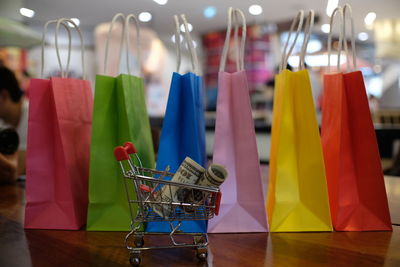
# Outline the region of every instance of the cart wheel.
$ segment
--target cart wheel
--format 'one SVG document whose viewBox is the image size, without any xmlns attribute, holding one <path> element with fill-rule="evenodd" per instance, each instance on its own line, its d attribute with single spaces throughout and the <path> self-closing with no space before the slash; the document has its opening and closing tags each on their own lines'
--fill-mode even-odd
<svg viewBox="0 0 400 267">
<path fill-rule="evenodd" d="M 208 253 L 207 252 L 203 252 L 199 253 L 199 251 L 196 255 L 199 260 L 199 261 L 203 262 L 207 260 Z"/>
<path fill-rule="evenodd" d="M 134 266 L 139 266 L 141 262 L 140 254 L 136 253 L 131 253 L 130 257 L 130 261 L 129 259 L 131 265 Z"/>
<path fill-rule="evenodd" d="M 143 236 L 136 236 L 134 242 L 135 246 L 138 248 L 140 248 L 144 246 L 144 240 Z"/>
</svg>

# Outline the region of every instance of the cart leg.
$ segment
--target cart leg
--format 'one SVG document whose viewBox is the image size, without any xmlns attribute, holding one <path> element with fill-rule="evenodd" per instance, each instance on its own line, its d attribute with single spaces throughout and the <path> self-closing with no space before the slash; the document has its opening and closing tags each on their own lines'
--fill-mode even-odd
<svg viewBox="0 0 400 267">
<path fill-rule="evenodd" d="M 196 254 L 197 258 L 201 261 L 206 261 L 207 259 L 208 254 L 207 251 L 207 247 L 197 247 L 196 250 Z"/>
<path fill-rule="evenodd" d="M 143 234 L 135 234 L 134 241 L 135 247 L 140 248 L 144 246 L 144 238 Z"/>
<path fill-rule="evenodd" d="M 134 266 L 139 266 L 141 262 L 140 253 L 141 252 L 130 252 L 130 260 L 129 260 L 131 265 Z"/>
<path fill-rule="evenodd" d="M 207 237 L 206 235 L 197 235 L 199 236 L 194 236 L 194 244 L 198 245 L 196 248 L 196 254 L 197 258 L 201 261 L 206 261 L 208 255 L 207 250 L 207 246 L 208 242 Z"/>
</svg>

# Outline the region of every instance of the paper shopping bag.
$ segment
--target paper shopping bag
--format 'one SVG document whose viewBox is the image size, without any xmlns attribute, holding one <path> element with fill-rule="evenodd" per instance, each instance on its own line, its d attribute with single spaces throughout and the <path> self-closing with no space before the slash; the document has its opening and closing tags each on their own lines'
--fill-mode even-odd
<svg viewBox="0 0 400 267">
<path fill-rule="evenodd" d="M 367 231 L 388 230 L 392 229 L 379 153 L 374 129 L 369 109 L 368 100 L 361 71 L 347 73 L 328 74 L 324 76 L 324 87 L 322 113 L 322 139 L 330 198 L 330 204 L 334 228 L 338 231 Z"/>
<path fill-rule="evenodd" d="M 350 59 L 347 47 L 346 34 L 344 30 L 341 35 L 347 57 L 347 69 L 351 72 L 345 73 L 340 72 L 339 64 L 340 54 L 338 58 L 338 73 L 324 75 L 324 86 L 322 112 L 322 141 L 324 153 L 333 225 L 336 231 L 367 231 L 392 230 L 387 198 L 377 142 L 369 108 L 368 100 L 361 71 L 356 71 L 357 67 L 354 45 L 355 41 L 354 31 L 351 32 L 352 42 L 353 69 L 350 68 Z M 351 7 L 347 4 L 340 12 L 345 15 L 343 21 L 345 30 L 346 17 L 348 13 L 352 24 L 353 22 Z M 331 32 L 327 41 L 331 42 Z M 339 53 L 342 46 L 340 44 Z"/>
<path fill-rule="evenodd" d="M 304 61 L 300 60 L 300 71 L 292 72 L 288 70 L 281 70 L 276 79 L 273 114 L 271 145 L 269 183 L 267 202 L 267 208 L 270 230 L 272 232 L 328 231 L 332 230 L 322 150 L 314 106 L 308 71 L 304 69 Z M 302 24 L 303 11 L 300 11 L 292 24 L 291 31 L 298 19 L 298 31 L 295 38 L 294 45 Z M 311 11 L 307 21 L 306 29 L 312 28 L 314 12 Z M 281 69 L 286 65 L 287 55 L 282 64 Z M 307 46 L 307 38 L 305 37 L 303 48 Z M 304 57 L 306 49 L 300 57 Z M 287 44 L 284 49 L 285 54 Z"/>
<path fill-rule="evenodd" d="M 90 156 L 89 202 L 87 225 L 87 231 L 126 231 L 130 229 L 131 216 L 126 196 L 121 170 L 113 155 L 114 147 L 131 140 L 135 145 L 144 167 L 149 168 L 154 168 L 154 153 L 149 120 L 145 103 L 143 79 L 132 75 L 121 74 L 116 77 L 101 75 L 96 76 L 95 94 L 93 116 L 93 123 Z M 131 197 L 135 199 L 135 191 L 131 183 L 128 188 Z M 132 202 L 133 215 L 136 214 L 137 206 Z M 122 15 L 117 14 L 114 18 L 113 22 Z M 129 20 L 125 19 L 126 25 Z"/>
<path fill-rule="evenodd" d="M 91 122 L 93 99 L 90 83 L 85 80 L 53 77 L 49 80 L 41 79 L 32 79 L 30 89 L 30 100 L 28 128 L 27 167 L 26 192 L 25 228 L 78 230 L 85 224 L 87 211 L 87 192 Z M 73 24 L 70 20 L 65 19 L 57 21 L 57 33 L 60 24 L 67 21 Z M 45 31 L 48 24 L 56 21 L 51 21 L 45 25 Z M 56 42 L 56 50 L 58 46 Z"/>
<path fill-rule="evenodd" d="M 227 180 L 221 186 L 222 197 L 219 215 L 208 221 L 208 231 L 212 233 L 233 232 L 267 232 L 268 229 L 262 189 L 259 159 L 257 148 L 254 124 L 251 109 L 248 84 L 243 60 L 244 54 L 245 22 L 242 10 L 230 8 L 228 12 L 228 23 L 227 38 L 223 52 L 218 80 L 218 89 L 217 110 L 213 159 L 214 163 L 223 165 L 227 168 L 228 174 Z M 238 61 L 238 71 L 233 73 L 224 72 L 225 65 L 231 31 L 232 16 L 241 18 L 243 23 L 242 32 L 242 39 Z"/>
<path fill-rule="evenodd" d="M 189 157 L 202 166 L 206 168 L 205 135 L 205 131 L 202 78 L 196 74 L 198 67 L 197 55 L 194 47 L 190 46 L 192 42 L 189 31 L 185 35 L 189 45 L 193 66 L 193 71 L 183 75 L 179 74 L 179 54 L 178 57 L 178 71 L 173 73 L 171 85 L 160 140 L 156 168 L 162 171 L 169 165 L 171 172 L 176 172 L 180 165 L 186 157 Z M 195 221 L 183 221 L 179 229 L 184 232 L 194 232 L 199 233 L 206 232 L 206 220 L 197 220 Z M 146 231 L 153 232 L 171 232 L 170 222 L 149 222 L 146 227 Z M 175 18 L 178 30 L 180 24 L 176 15 Z M 180 43 L 176 42 L 178 51 L 180 51 Z M 183 24 L 187 23 L 183 15 Z M 178 222 L 173 222 L 174 227 Z"/>
</svg>

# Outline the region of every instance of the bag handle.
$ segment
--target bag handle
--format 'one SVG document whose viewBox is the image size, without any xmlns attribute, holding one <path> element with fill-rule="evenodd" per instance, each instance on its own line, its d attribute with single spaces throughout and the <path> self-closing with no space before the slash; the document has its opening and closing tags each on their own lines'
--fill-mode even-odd
<svg viewBox="0 0 400 267">
<path fill-rule="evenodd" d="M 297 13 L 295 18 L 294 18 L 290 27 L 289 33 L 282 52 L 281 63 L 279 67 L 279 72 L 284 71 L 282 70 L 286 68 L 289 57 L 291 54 L 293 50 L 301 30 L 303 24 L 304 14 L 304 10 L 299 10 Z M 296 34 L 292 44 L 291 45 L 288 52 L 287 51 L 287 50 L 289 43 L 290 38 L 293 32 L 296 25 L 297 24 Z M 302 62 L 299 62 L 299 67 L 301 63 Z M 304 46 L 304 41 L 303 44 Z"/>
<path fill-rule="evenodd" d="M 307 50 L 307 47 L 311 36 L 313 25 L 314 27 L 314 22 L 315 14 L 314 10 L 311 9 L 308 14 L 304 28 L 304 37 L 300 55 L 299 60 L 299 69 L 305 69 L 305 58 Z"/>
<path fill-rule="evenodd" d="M 108 59 L 109 49 L 109 43 L 111 38 L 113 26 L 120 17 L 122 20 L 122 35 L 120 43 L 120 46 L 119 61 L 121 58 L 123 47 L 124 42 L 123 42 L 125 30 L 125 15 L 121 13 L 117 13 L 113 18 L 110 25 L 106 41 L 105 52 L 104 62 L 104 66 L 103 73 L 106 74 L 107 72 Z"/>
<path fill-rule="evenodd" d="M 44 54 L 46 38 L 47 29 L 50 24 L 57 23 L 58 20 L 49 20 L 44 26 L 42 37 L 41 54 L 41 74 L 40 76 L 43 80 L 44 76 Z M 67 30 L 69 43 L 68 44 L 68 55 L 67 62 L 66 71 L 68 74 L 69 69 L 71 49 L 71 33 L 69 27 L 64 23 L 62 23 L 62 24 L 66 30 Z M 61 73 L 61 76 L 64 77 L 64 73 Z M 58 54 L 59 52 L 56 48 L 56 53 Z M 62 70 L 61 64 L 60 60 L 59 63 Z"/>
<path fill-rule="evenodd" d="M 64 22 L 68 22 L 72 24 L 78 33 L 80 38 L 81 53 L 82 69 L 82 79 L 86 79 L 85 63 L 84 56 L 84 46 L 83 37 L 79 27 L 77 26 L 75 22 L 70 19 L 66 18 L 62 18 L 57 21 L 55 40 L 57 55 L 59 63 L 60 63 L 61 73 L 63 73 L 62 65 L 61 62 L 61 58 L 59 53 L 58 40 L 58 35 L 60 24 L 62 24 Z M 66 73 L 63 77 L 62 75 L 63 78 L 67 77 L 68 73 Z M 71 53 L 71 47 L 69 47 L 69 53 Z"/>
<path fill-rule="evenodd" d="M 333 11 L 330 18 L 330 30 L 328 36 L 328 45 L 327 43 L 328 51 L 328 69 L 330 72 L 331 66 L 331 55 L 332 43 L 331 45 L 332 39 L 332 32 L 334 19 L 337 13 L 340 17 L 342 22 L 344 21 L 343 10 L 340 6 L 337 6 Z M 341 24 L 340 30 L 338 46 L 337 53 L 337 72 L 340 72 L 340 59 L 344 34 L 344 23 Z"/>
<path fill-rule="evenodd" d="M 230 41 L 232 26 L 232 19 L 234 23 L 234 40 L 236 51 L 236 63 L 237 71 L 241 71 L 244 70 L 244 55 L 245 51 L 246 31 L 247 27 L 246 26 L 246 20 L 243 12 L 239 9 L 230 7 L 228 10 L 228 18 L 226 34 L 224 46 L 222 51 L 222 55 L 220 61 L 220 66 L 219 71 L 221 72 L 225 70 Z M 242 21 L 242 33 L 240 45 L 237 45 L 238 41 L 239 16 Z"/>
<path fill-rule="evenodd" d="M 129 54 L 130 48 L 130 42 L 129 25 L 131 20 L 133 20 L 136 27 L 136 35 L 137 55 L 137 59 L 139 67 L 138 74 L 138 76 L 141 76 L 141 61 L 140 42 L 140 29 L 139 22 L 135 15 L 134 14 L 130 14 L 126 17 L 125 22 L 125 32 L 127 51 L 126 61 L 127 65 L 128 74 L 131 75 L 131 73 L 129 61 L 130 61 L 129 57 L 130 53 Z"/>
<path fill-rule="evenodd" d="M 176 72 L 179 73 L 181 62 L 181 56 L 180 39 L 180 28 L 179 17 L 176 15 L 174 15 L 175 27 L 175 45 L 177 57 L 177 63 Z"/>
<path fill-rule="evenodd" d="M 348 48 L 346 37 L 346 15 L 349 14 L 350 23 L 351 37 L 352 56 L 353 70 L 357 69 L 356 55 L 355 48 L 355 31 L 353 14 L 351 6 L 349 4 L 345 4 L 343 7 L 343 21 L 344 25 L 343 30 L 343 39 L 344 47 L 347 59 L 347 71 L 351 71 L 350 62 L 350 54 Z"/>
<path fill-rule="evenodd" d="M 197 75 L 199 75 L 199 69 L 200 71 L 198 58 L 196 50 L 193 44 L 193 40 L 189 30 L 188 23 L 185 14 L 181 14 L 180 17 L 183 23 L 185 30 L 185 37 L 188 48 L 190 52 L 192 68 L 192 72 L 196 74 Z M 175 42 L 178 55 L 177 73 L 178 72 L 179 74 L 179 70 L 181 61 L 181 52 L 179 30 L 179 18 L 176 14 L 174 17 L 176 26 L 175 38 Z"/>
</svg>

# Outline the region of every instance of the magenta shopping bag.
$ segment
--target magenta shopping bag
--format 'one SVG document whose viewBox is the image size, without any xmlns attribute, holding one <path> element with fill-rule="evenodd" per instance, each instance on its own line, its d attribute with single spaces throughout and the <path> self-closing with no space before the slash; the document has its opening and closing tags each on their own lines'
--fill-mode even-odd
<svg viewBox="0 0 400 267">
<path fill-rule="evenodd" d="M 225 44 L 221 59 L 219 78 L 217 109 L 213 162 L 224 165 L 228 171 L 228 177 L 221 187 L 222 197 L 219 215 L 210 220 L 208 226 L 208 232 L 214 233 L 229 232 L 267 232 L 268 228 L 261 182 L 261 176 L 254 125 L 251 109 L 246 73 L 244 69 L 244 50 L 246 29 L 244 15 L 241 10 L 230 8 L 228 12 L 228 26 Z M 237 24 L 239 15 L 243 22 L 241 42 L 237 60 L 238 71 L 234 73 L 228 73 L 224 71 L 230 40 L 232 15 L 236 21 L 235 30 L 235 39 L 237 39 L 238 26 Z"/>
<path fill-rule="evenodd" d="M 64 78 L 68 70 L 64 73 L 60 62 L 61 71 L 63 78 L 53 77 L 49 80 L 41 79 L 32 79 L 30 90 L 30 101 L 28 127 L 27 167 L 26 192 L 25 228 L 46 229 L 64 229 L 69 230 L 80 229 L 86 222 L 87 207 L 88 201 L 87 193 L 89 158 L 89 150 L 93 101 L 90 83 L 85 80 Z M 59 27 L 64 21 L 73 22 L 66 19 L 59 19 L 57 23 L 56 36 Z M 45 31 L 48 24 L 56 21 L 49 21 L 45 27 Z M 82 35 L 76 26 L 82 41 Z M 58 51 L 57 41 L 55 47 Z"/>
</svg>

